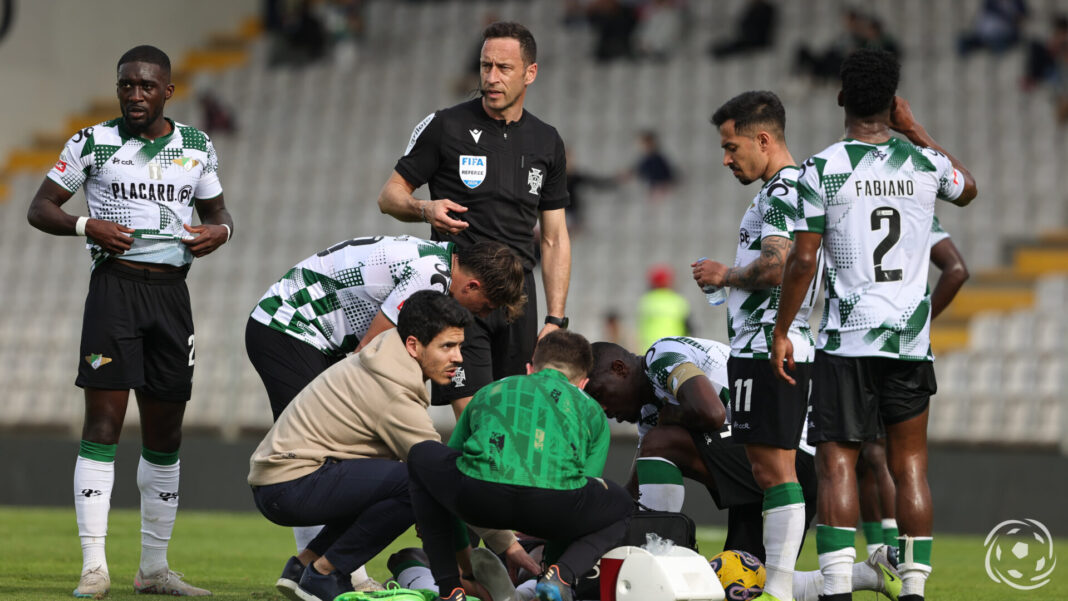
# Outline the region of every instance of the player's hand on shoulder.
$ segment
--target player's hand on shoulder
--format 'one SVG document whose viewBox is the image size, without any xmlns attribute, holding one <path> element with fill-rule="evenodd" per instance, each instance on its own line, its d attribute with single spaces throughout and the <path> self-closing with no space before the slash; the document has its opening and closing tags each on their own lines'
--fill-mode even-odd
<svg viewBox="0 0 1068 601">
<path fill-rule="evenodd" d="M 111 221 L 91 218 L 85 223 L 85 235 L 106 251 L 113 254 L 122 254 L 131 248 L 133 240 L 131 236 L 135 230 Z"/>
<path fill-rule="evenodd" d="M 195 237 L 183 239 L 182 243 L 186 245 L 195 257 L 201 257 L 211 253 L 226 242 L 229 235 L 229 231 L 225 226 L 218 224 L 205 224 L 194 226 L 185 224 L 184 228 Z"/>
<path fill-rule="evenodd" d="M 893 130 L 907 135 L 916 129 L 917 124 L 908 101 L 899 96 L 895 96 L 891 105 L 890 126 Z"/>
<path fill-rule="evenodd" d="M 463 220 L 462 214 L 467 212 L 467 208 L 449 199 L 428 200 L 424 212 L 424 219 L 430 223 L 433 229 L 443 233 L 456 234 L 467 228 L 469 224 Z"/>
</svg>

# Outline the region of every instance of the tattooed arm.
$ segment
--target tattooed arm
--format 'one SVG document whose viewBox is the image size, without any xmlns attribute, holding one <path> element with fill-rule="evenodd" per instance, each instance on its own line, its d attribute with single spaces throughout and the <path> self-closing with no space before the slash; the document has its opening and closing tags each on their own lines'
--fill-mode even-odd
<svg viewBox="0 0 1068 601">
<path fill-rule="evenodd" d="M 768 236 L 761 241 L 761 256 L 749 264 L 741 267 L 734 267 L 727 269 L 724 279 L 724 285 L 734 288 L 753 290 L 772 288 L 781 284 L 785 260 L 792 243 L 790 239 L 780 236 Z"/>
</svg>

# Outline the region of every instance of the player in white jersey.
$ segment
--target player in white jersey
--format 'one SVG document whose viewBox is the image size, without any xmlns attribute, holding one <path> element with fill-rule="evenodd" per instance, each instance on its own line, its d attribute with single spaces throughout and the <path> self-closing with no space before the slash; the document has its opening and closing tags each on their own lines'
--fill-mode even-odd
<svg viewBox="0 0 1068 601">
<path fill-rule="evenodd" d="M 898 534 L 895 504 L 896 489 L 886 461 L 885 434 L 875 441 L 865 441 L 861 448 L 861 459 L 857 467 L 861 521 L 869 555 L 883 544 L 896 546 Z M 932 321 L 947 307 L 969 276 L 966 263 L 936 215 L 932 221 L 930 262 L 939 269 L 939 276 L 934 288 L 929 295 Z M 928 350 L 928 358 L 933 360 L 933 353 Z"/>
<path fill-rule="evenodd" d="M 275 422 L 292 399 L 324 370 L 365 345 L 383 331 L 395 327 L 401 307 L 409 296 L 420 290 L 435 290 L 452 296 L 475 315 L 485 315 L 500 306 L 510 319 L 522 311 L 525 303 L 523 263 L 508 246 L 498 242 L 484 241 L 460 249 L 450 242 L 437 242 L 406 236 L 357 237 L 336 244 L 301 261 L 266 291 L 250 315 L 245 332 L 246 351 L 265 386 Z M 295 582 L 310 556 L 306 549 L 322 528 L 318 526 L 294 527 L 299 563 L 291 562 L 279 580 Z M 354 586 L 360 591 L 377 585 L 361 566 L 353 576 Z"/>
<path fill-rule="evenodd" d="M 609 417 L 638 424 L 639 440 L 634 469 L 628 487 L 643 505 L 655 510 L 681 511 L 684 499 L 683 476 L 706 485 L 718 508 L 728 510 L 728 533 L 724 548 L 745 550 L 765 559 L 761 513 L 763 493 L 755 480 L 743 446 L 732 440 L 732 429 L 725 424 L 731 397 L 727 386 L 729 346 L 718 342 L 686 337 L 671 337 L 657 340 L 641 358 L 613 343 L 594 342 L 594 365 L 586 391 L 600 403 Z M 812 503 L 814 516 L 815 477 L 811 453 L 798 453 L 797 467 Z"/>
<path fill-rule="evenodd" d="M 166 554 L 177 511 L 181 428 L 186 403 L 190 398 L 194 356 L 193 324 L 185 276 L 194 257 L 206 256 L 228 241 L 234 225 L 225 205 L 217 173 L 217 158 L 210 140 L 203 132 L 163 117 L 164 104 L 173 94 L 168 56 L 156 47 L 139 45 L 121 56 L 117 66 L 117 93 L 122 117 L 81 130 L 70 139 L 34 197 L 27 216 L 32 225 L 50 234 L 86 236 L 93 269 L 85 307 L 77 385 L 84 389 L 86 412 L 74 478 L 75 507 L 83 551 L 82 575 L 74 596 L 97 598 L 107 594 L 111 584 L 104 549 L 114 470 L 114 459 L 131 389 L 135 390 L 140 416 L 143 447 L 136 480 L 141 494 L 142 554 L 134 585 L 136 592 L 178 595 L 209 595 L 208 591 L 187 584 L 168 566 Z M 84 188 L 90 216 L 76 217 L 61 209 L 79 188 Z M 194 207 L 202 225 L 193 225 Z"/>
<path fill-rule="evenodd" d="M 798 185 L 800 201 L 795 240 L 786 264 L 770 362 L 778 377 L 793 383 L 785 368 L 793 364 L 789 327 L 808 290 L 809 283 L 820 264 L 816 257 L 822 245 L 827 299 L 812 381 L 810 441 L 816 444 L 820 478 L 820 523 L 817 530 L 817 548 L 824 577 L 823 598 L 829 601 L 849 599 L 858 507 L 855 469 L 861 442 L 876 437 L 881 419 L 887 430 L 889 465 L 898 487 L 897 501 L 903 601 L 921 601 L 930 570 L 932 515 L 926 472 L 926 429 L 929 399 L 935 388 L 933 369 L 927 357 L 930 306 L 926 296 L 930 232 L 936 197 L 966 206 L 977 194 L 974 179 L 958 161 L 945 153 L 915 120 L 906 101 L 895 96 L 901 68 L 892 54 L 860 49 L 843 62 L 839 103 L 845 108 L 846 138 L 806 161 Z M 891 137 L 891 130 L 904 134 L 907 141 Z"/>
<path fill-rule="evenodd" d="M 394 327 L 402 304 L 414 292 L 425 289 L 450 294 L 475 315 L 485 315 L 500 306 L 511 319 L 524 309 L 523 266 L 514 252 L 502 243 L 487 241 L 461 249 L 451 243 L 430 241 L 408 236 L 353 237 L 302 260 L 266 291 L 252 312 L 246 330 L 246 350 L 265 383 L 275 420 L 296 393 L 326 368 L 361 347 L 384 330 Z"/>
<path fill-rule="evenodd" d="M 764 183 L 742 218 L 734 267 L 713 261 L 701 261 L 693 264 L 693 275 L 699 286 L 731 287 L 728 299 L 728 331 L 731 342 L 731 356 L 728 362 L 729 381 L 733 383 L 731 421 L 734 441 L 744 444 L 757 483 L 763 491 L 764 546 L 767 550 L 767 578 L 762 599 L 791 599 L 792 574 L 805 531 L 805 501 L 795 468 L 795 455 L 805 422 L 809 378 L 814 347 L 807 319 L 819 284 L 815 282 L 788 331 L 798 358 L 793 372 L 800 385 L 793 387 L 773 377 L 767 359 L 779 301 L 782 266 L 792 243 L 797 204 L 796 183 L 798 169 L 785 141 L 785 110 L 774 92 L 748 91 L 733 98 L 716 110 L 711 121 L 719 130 L 724 156 L 723 162 L 743 185 L 759 179 Z"/>
</svg>

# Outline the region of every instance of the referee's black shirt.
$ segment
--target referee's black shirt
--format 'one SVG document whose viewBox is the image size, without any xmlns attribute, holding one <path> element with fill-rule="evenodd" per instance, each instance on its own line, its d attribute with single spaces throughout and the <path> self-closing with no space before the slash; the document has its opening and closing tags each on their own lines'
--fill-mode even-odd
<svg viewBox="0 0 1068 601">
<path fill-rule="evenodd" d="M 527 270 L 532 270 L 536 262 L 533 232 L 540 211 L 565 208 L 570 204 L 566 184 L 565 146 L 556 130 L 525 110 L 519 120 L 509 124 L 492 118 L 483 110 L 481 97 L 431 114 L 414 129 L 406 151 L 394 168 L 414 188 L 429 183 L 430 199 L 447 198 L 469 208 L 459 218 L 469 223 L 468 229 L 454 235 L 432 231 L 432 239 L 450 241 L 462 246 L 486 239 L 504 242 L 517 252 Z M 460 170 L 462 166 L 466 172 L 462 179 Z M 461 166 L 461 157 L 467 158 Z"/>
</svg>

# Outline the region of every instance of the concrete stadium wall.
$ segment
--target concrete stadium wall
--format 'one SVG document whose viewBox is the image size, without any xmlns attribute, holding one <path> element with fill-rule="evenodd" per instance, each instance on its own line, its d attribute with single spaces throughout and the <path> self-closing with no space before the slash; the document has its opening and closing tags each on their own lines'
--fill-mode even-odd
<svg viewBox="0 0 1068 601">
<path fill-rule="evenodd" d="M 134 3 L 127 0 L 95 0 L 88 2 L 69 0 L 15 0 L 14 20 L 6 37 L 0 41 L 0 78 L 4 90 L 0 97 L 0 160 L 15 146 L 27 142 L 35 131 L 43 128 L 58 131 L 66 128 L 66 116 L 84 108 L 94 98 L 107 96 L 113 93 L 115 82 L 115 63 L 125 50 L 140 44 L 151 44 L 162 48 L 176 64 L 187 51 L 203 43 L 209 34 L 234 30 L 244 17 L 256 15 L 261 3 L 257 0 L 183 0 L 179 2 L 152 0 Z"/>
<path fill-rule="evenodd" d="M 935 531 L 942 533 L 967 533 L 984 535 L 1003 520 L 1033 518 L 1047 525 L 1054 537 L 1068 534 L 1068 513 L 1063 510 L 1063 500 L 1068 497 L 1068 457 L 1053 451 L 1010 449 L 968 449 L 939 447 L 932 449 L 930 460 L 930 482 L 935 505 Z M 0 438 L 0 479 L 0 504 L 27 506 L 72 506 L 72 477 L 79 442 L 68 437 L 28 436 L 5 432 Z M 259 440 L 245 439 L 231 443 L 212 437 L 186 436 L 182 451 L 182 508 L 201 510 L 256 511 L 246 482 L 248 459 Z M 118 449 L 116 479 L 112 503 L 113 507 L 137 507 L 140 501 L 135 481 L 136 467 L 140 448 L 136 432 L 128 432 Z M 726 514 L 718 511 L 704 488 L 687 481 L 686 512 L 700 524 L 725 526 Z M 633 440 L 613 439 L 605 475 L 616 482 L 626 482 L 633 454 Z"/>
</svg>

